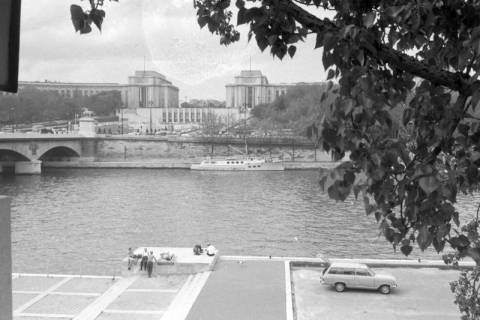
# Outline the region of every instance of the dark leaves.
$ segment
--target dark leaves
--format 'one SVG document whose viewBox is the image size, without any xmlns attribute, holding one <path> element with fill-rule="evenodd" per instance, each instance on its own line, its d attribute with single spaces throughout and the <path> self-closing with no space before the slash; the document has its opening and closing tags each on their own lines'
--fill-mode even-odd
<svg viewBox="0 0 480 320">
<path fill-rule="evenodd" d="M 105 11 L 101 10 L 95 8 L 88 12 L 84 12 L 80 6 L 76 5 L 71 5 L 70 12 L 71 10 L 71 17 L 74 28 L 76 32 L 78 31 L 82 34 L 90 33 L 92 29 L 91 30 L 91 26 L 92 21 L 101 32 L 103 20 L 105 17 Z"/>
</svg>

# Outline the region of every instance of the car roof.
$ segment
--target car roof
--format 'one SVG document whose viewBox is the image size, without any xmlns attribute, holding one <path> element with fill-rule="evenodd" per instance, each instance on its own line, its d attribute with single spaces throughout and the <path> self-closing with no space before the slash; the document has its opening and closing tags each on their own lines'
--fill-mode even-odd
<svg viewBox="0 0 480 320">
<path fill-rule="evenodd" d="M 332 263 L 330 267 L 341 268 L 368 268 L 367 265 L 359 263 L 349 262 L 339 262 L 335 263 Z"/>
</svg>

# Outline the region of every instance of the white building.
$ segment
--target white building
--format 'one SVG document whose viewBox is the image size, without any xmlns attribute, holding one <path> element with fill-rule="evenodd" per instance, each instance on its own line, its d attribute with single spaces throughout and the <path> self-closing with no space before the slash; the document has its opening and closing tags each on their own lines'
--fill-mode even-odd
<svg viewBox="0 0 480 320">
<path fill-rule="evenodd" d="M 273 102 L 278 97 L 286 93 L 287 88 L 296 84 L 270 84 L 266 76 L 265 76 L 258 70 L 245 70 L 235 77 L 234 84 L 226 84 L 226 108 L 252 108 L 260 104 L 264 104 Z"/>
<path fill-rule="evenodd" d="M 116 91 L 120 92 L 123 105 L 124 108 L 134 109 L 139 108 L 179 108 L 179 89 L 167 80 L 165 76 L 156 71 L 146 71 L 136 71 L 134 75 L 128 78 L 128 84 L 108 83 L 88 83 L 54 82 L 50 81 L 40 82 L 36 81 L 32 82 L 23 81 L 19 82 L 19 88 L 22 89 L 29 87 L 33 87 L 39 90 L 56 92 L 63 97 L 70 98 L 81 96 L 91 96 L 101 92 Z"/>
</svg>

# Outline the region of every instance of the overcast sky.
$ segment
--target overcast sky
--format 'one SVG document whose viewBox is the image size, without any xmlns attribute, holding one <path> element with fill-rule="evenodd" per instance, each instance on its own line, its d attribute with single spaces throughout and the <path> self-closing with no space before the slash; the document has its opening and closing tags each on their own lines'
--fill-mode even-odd
<svg viewBox="0 0 480 320">
<path fill-rule="evenodd" d="M 326 77 L 321 61 L 321 50 L 313 50 L 315 41 L 313 37 L 299 45 L 294 60 L 286 56 L 283 61 L 273 58 L 267 50 L 263 53 L 259 50 L 254 40 L 249 44 L 246 36 L 248 29 L 242 28 L 241 41 L 228 47 L 220 46 L 218 37 L 209 33 L 207 29 L 200 29 L 196 21 L 196 17 L 191 0 L 121 0 L 117 3 L 105 1 L 106 17 L 101 34 L 96 28 L 89 34 L 83 35 L 74 32 L 70 17 L 70 4 L 78 4 L 86 7 L 88 1 L 72 0 L 23 0 L 22 5 L 22 14 L 19 81 L 41 81 L 104 82 L 127 83 L 127 78 L 137 70 L 144 70 L 144 56 L 147 70 L 154 70 L 163 74 L 180 89 L 180 99 L 205 98 L 225 100 L 225 84 L 233 82 L 233 77 L 241 71 L 250 69 L 250 57 L 252 62 L 252 69 L 259 69 L 266 75 L 271 83 L 286 82 L 309 82 L 324 81 Z"/>
</svg>

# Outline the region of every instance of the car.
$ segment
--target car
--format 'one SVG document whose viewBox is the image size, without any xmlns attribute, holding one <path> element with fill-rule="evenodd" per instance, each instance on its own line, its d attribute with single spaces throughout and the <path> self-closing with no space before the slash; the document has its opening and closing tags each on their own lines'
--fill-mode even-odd
<svg viewBox="0 0 480 320">
<path fill-rule="evenodd" d="M 384 294 L 389 294 L 392 288 L 397 288 L 397 283 L 396 278 L 391 274 L 380 272 L 376 272 L 370 269 L 366 264 L 345 262 L 343 263 L 333 263 L 324 270 L 321 279 L 321 284 L 333 286 L 337 292 L 343 292 L 347 288 L 354 288 L 378 290 Z"/>
</svg>

